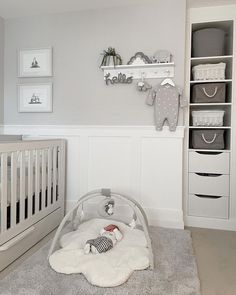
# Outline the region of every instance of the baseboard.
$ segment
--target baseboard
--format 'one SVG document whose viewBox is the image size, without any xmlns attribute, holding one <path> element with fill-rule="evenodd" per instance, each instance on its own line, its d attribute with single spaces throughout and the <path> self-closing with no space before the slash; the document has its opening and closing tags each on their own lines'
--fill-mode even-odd
<svg viewBox="0 0 236 295">
<path fill-rule="evenodd" d="M 215 219 L 201 217 L 189 216 L 185 216 L 184 220 L 185 226 L 193 227 L 204 228 L 214 229 L 223 230 L 236 231 L 236 220 L 220 219 Z"/>
<path fill-rule="evenodd" d="M 184 227 L 183 216 L 183 212 L 180 210 L 161 209 L 145 208 L 146 207 L 143 208 L 148 218 L 149 224 L 149 225 L 163 227 L 170 228 L 183 229 Z M 77 201 L 71 201 L 71 200 L 66 202 L 66 212 L 70 211 L 75 205 L 76 205 Z M 96 206 L 91 205 L 90 203 L 91 209 L 91 211 L 96 210 Z M 127 210 L 122 210 L 125 211 Z M 125 222 L 125 217 L 124 220 Z"/>
</svg>

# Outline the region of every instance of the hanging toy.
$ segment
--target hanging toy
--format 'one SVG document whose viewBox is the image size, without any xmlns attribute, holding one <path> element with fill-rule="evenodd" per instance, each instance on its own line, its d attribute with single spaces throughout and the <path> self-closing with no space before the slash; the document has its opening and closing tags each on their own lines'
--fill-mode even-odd
<svg viewBox="0 0 236 295">
<path fill-rule="evenodd" d="M 138 81 L 137 86 L 138 91 L 142 92 L 146 92 L 148 90 L 152 88 L 152 86 L 145 81 L 144 76 L 145 78 L 145 73 L 142 72 L 141 75 L 141 79 L 142 80 Z"/>
<path fill-rule="evenodd" d="M 107 199 L 102 200 L 99 206 L 99 207 L 98 211 L 101 216 L 105 217 L 109 217 L 113 215 L 114 213 L 115 202 L 114 199 L 109 198 L 105 198 Z"/>
</svg>

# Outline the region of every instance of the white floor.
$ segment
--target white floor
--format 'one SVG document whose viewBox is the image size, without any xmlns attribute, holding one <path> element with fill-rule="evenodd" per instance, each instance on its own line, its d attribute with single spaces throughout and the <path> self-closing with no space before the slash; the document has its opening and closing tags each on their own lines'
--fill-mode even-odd
<svg viewBox="0 0 236 295">
<path fill-rule="evenodd" d="M 214 230 L 195 228 L 188 228 L 192 231 L 193 245 L 197 259 L 199 275 L 201 282 L 202 295 L 236 295 L 236 232 Z M 52 238 L 55 232 L 52 232 L 40 242 L 21 257 L 0 273 L 0 279 L 5 276 L 46 243 L 50 239 Z"/>
</svg>

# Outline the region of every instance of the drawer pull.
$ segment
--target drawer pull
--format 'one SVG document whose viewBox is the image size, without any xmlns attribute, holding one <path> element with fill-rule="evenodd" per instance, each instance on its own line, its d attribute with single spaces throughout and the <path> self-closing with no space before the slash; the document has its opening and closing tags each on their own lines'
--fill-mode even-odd
<svg viewBox="0 0 236 295">
<path fill-rule="evenodd" d="M 223 175 L 223 174 L 208 173 L 195 173 L 196 175 L 204 177 L 219 177 Z"/>
<path fill-rule="evenodd" d="M 206 151 L 208 152 L 202 151 L 196 151 L 196 153 L 204 155 L 218 155 L 224 153 L 222 152 L 210 152 Z"/>
<path fill-rule="evenodd" d="M 207 195 L 199 194 L 195 194 L 195 196 L 201 198 L 216 199 L 222 198 L 224 196 L 215 196 Z"/>
</svg>

